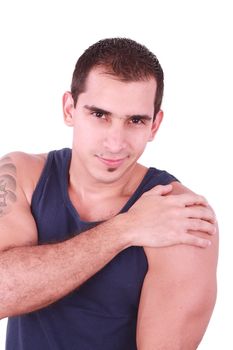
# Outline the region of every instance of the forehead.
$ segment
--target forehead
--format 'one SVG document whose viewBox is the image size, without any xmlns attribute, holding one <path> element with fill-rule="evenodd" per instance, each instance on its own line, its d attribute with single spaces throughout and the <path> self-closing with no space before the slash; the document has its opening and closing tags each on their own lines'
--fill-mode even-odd
<svg viewBox="0 0 233 350">
<path fill-rule="evenodd" d="M 121 112 L 121 108 L 124 109 L 124 113 L 134 113 L 132 112 L 140 113 L 153 114 L 156 89 L 157 84 L 153 77 L 147 80 L 139 81 L 132 81 L 128 82 L 120 80 L 119 78 L 106 72 L 103 68 L 93 68 L 90 72 L 87 78 L 85 86 L 85 91 L 79 95 L 78 103 L 87 104 L 92 104 L 102 108 L 106 108 L 108 110 L 113 110 Z"/>
</svg>

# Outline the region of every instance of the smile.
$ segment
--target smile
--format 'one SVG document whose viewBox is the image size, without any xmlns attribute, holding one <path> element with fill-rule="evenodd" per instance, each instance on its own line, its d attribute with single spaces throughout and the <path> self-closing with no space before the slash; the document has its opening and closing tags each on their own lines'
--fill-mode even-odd
<svg viewBox="0 0 233 350">
<path fill-rule="evenodd" d="M 119 159 L 109 159 L 98 156 L 96 157 L 104 164 L 110 167 L 117 167 L 119 166 L 125 161 L 126 157 Z"/>
</svg>

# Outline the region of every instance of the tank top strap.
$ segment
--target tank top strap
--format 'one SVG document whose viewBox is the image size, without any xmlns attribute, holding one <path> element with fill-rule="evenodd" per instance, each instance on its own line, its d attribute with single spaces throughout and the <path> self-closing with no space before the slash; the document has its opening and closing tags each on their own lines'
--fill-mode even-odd
<svg viewBox="0 0 233 350">
<path fill-rule="evenodd" d="M 45 165 L 43 169 L 40 177 L 33 194 L 32 199 L 31 206 L 34 207 L 38 204 L 44 192 L 43 190 L 50 176 L 56 176 L 59 184 L 62 189 L 63 194 L 64 192 L 64 187 L 67 180 L 67 176 L 68 168 L 71 158 L 71 149 L 66 148 L 59 150 L 54 150 L 49 152 L 47 158 Z"/>
<path fill-rule="evenodd" d="M 165 185 L 169 184 L 174 181 L 179 181 L 176 177 L 164 170 L 160 170 L 153 167 L 150 167 L 136 190 L 124 207 L 122 208 L 121 212 L 126 212 L 142 195 L 144 193 L 150 190 L 154 187 L 158 185 Z"/>
</svg>

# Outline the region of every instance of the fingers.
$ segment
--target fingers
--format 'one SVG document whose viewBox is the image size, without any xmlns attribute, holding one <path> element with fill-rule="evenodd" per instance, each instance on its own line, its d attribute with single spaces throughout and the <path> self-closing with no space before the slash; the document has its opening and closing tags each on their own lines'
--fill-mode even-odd
<svg viewBox="0 0 233 350">
<path fill-rule="evenodd" d="M 187 193 L 175 195 L 171 195 L 167 197 L 170 201 L 174 203 L 178 206 L 182 206 L 182 207 L 186 206 L 199 205 L 205 206 L 207 207 L 209 205 L 207 201 L 203 196 L 189 192 L 191 193 Z M 171 192 L 173 188 L 172 184 L 167 184 L 169 185 L 158 185 L 153 188 L 145 193 L 143 194 L 146 195 L 158 195 L 163 196 Z"/>
<path fill-rule="evenodd" d="M 187 230 L 190 231 L 200 231 L 206 233 L 210 235 L 214 235 L 216 232 L 216 225 L 211 223 L 208 221 L 200 219 L 193 219 L 189 218 L 187 222 Z"/>
<path fill-rule="evenodd" d="M 169 185 L 158 185 L 151 189 L 150 191 L 146 192 L 146 194 L 151 194 L 158 195 L 162 196 L 167 194 L 171 192 L 173 188 L 172 184 L 167 184 Z"/>
<path fill-rule="evenodd" d="M 197 194 L 191 193 L 184 193 L 186 194 L 178 195 L 178 196 L 182 204 L 186 206 L 198 205 L 202 205 L 207 206 L 208 204 L 207 200 L 202 196 Z"/>
<path fill-rule="evenodd" d="M 186 217 L 192 218 L 196 218 L 208 221 L 211 223 L 215 224 L 216 223 L 216 219 L 215 215 L 213 211 L 210 207 L 199 206 L 195 205 L 196 206 L 191 206 L 184 208 Z"/>
<path fill-rule="evenodd" d="M 182 236 L 181 241 L 182 244 L 186 244 L 202 248 L 206 248 L 210 246 L 211 245 L 211 241 L 206 239 L 195 236 L 190 234 L 187 234 Z"/>
</svg>

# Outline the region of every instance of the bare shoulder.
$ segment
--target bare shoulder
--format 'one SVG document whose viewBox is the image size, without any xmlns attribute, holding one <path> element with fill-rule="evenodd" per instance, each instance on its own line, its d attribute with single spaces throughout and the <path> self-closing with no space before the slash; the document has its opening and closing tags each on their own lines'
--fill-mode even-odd
<svg viewBox="0 0 233 350">
<path fill-rule="evenodd" d="M 30 204 L 32 195 L 40 176 L 45 164 L 47 158 L 47 154 L 30 154 L 22 152 L 12 152 L 0 158 L 0 183 L 13 189 L 17 186 L 23 191 L 29 204 Z"/>
<path fill-rule="evenodd" d="M 0 252 L 13 247 L 37 244 L 37 228 L 31 212 L 31 198 L 45 163 L 46 159 L 46 155 L 31 155 L 20 152 L 14 152 L 0 158 Z"/>
<path fill-rule="evenodd" d="M 177 181 L 176 181 L 172 182 L 172 184 L 173 188 L 170 194 L 176 194 L 174 195 L 179 194 L 190 193 L 194 193 L 194 191 L 193 191 L 187 187 L 185 186 L 181 183 Z"/>
</svg>

